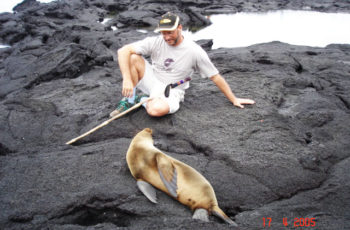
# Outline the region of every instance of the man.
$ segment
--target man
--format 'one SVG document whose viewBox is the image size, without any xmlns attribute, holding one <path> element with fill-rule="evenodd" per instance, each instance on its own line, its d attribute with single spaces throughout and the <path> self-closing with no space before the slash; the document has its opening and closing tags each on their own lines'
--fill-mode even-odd
<svg viewBox="0 0 350 230">
<path fill-rule="evenodd" d="M 161 36 L 147 38 L 143 40 L 126 45 L 118 50 L 118 60 L 123 79 L 122 94 L 124 97 L 119 103 L 118 108 L 109 115 L 114 116 L 130 107 L 135 103 L 147 99 L 146 97 L 141 98 L 136 95 L 136 88 L 149 95 L 151 99 L 147 101 L 144 105 L 147 111 L 150 116 L 162 116 L 171 113 L 175 113 L 179 108 L 181 103 L 184 99 L 185 91 L 189 86 L 188 82 L 170 90 L 169 98 L 164 96 L 165 87 L 169 84 L 181 81 L 190 76 L 197 70 L 203 78 L 210 78 L 231 102 L 237 107 L 244 108 L 243 104 L 255 104 L 253 100 L 235 97 L 228 84 L 210 60 L 207 54 L 199 45 L 182 35 L 182 26 L 178 15 L 169 12 L 161 17 L 156 32 L 161 32 Z M 152 64 L 151 64 L 141 56 L 151 56 Z"/>
</svg>

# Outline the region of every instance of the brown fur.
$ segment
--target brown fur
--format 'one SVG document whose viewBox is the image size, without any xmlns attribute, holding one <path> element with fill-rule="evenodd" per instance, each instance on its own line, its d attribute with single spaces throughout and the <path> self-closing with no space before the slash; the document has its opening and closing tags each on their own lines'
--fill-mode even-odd
<svg viewBox="0 0 350 230">
<path fill-rule="evenodd" d="M 218 213 L 225 218 L 229 219 L 225 213 L 218 207 L 218 203 L 213 189 L 209 182 L 198 172 L 196 170 L 182 162 L 171 157 L 163 153 L 153 145 L 152 130 L 148 128 L 146 128 L 134 137 L 127 152 L 126 160 L 131 173 L 136 180 L 142 180 L 151 184 L 155 187 L 170 195 L 170 194 L 162 181 L 158 172 L 157 157 L 161 158 L 168 162 L 169 160 L 172 166 L 177 170 L 177 200 L 183 204 L 189 207 L 193 210 L 200 208 L 206 209 L 210 213 L 213 211 Z"/>
</svg>

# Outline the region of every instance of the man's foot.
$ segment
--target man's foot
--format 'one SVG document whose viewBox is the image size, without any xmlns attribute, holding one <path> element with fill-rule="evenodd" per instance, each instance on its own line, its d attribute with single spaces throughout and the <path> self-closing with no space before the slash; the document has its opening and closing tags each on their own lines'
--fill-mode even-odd
<svg viewBox="0 0 350 230">
<path fill-rule="evenodd" d="M 129 103 L 128 100 L 129 99 L 125 97 L 121 100 L 120 100 L 118 104 L 116 109 L 115 110 L 111 112 L 109 116 L 112 117 L 113 117 L 125 111 L 130 108 L 134 105 L 133 103 Z"/>
<path fill-rule="evenodd" d="M 149 96 L 145 94 L 140 94 L 142 95 L 136 95 L 135 100 L 135 104 L 139 103 L 141 100 L 141 99 L 145 97 L 146 98 L 150 97 Z"/>
<path fill-rule="evenodd" d="M 134 101 L 134 103 L 131 103 L 127 100 L 129 99 L 125 97 L 120 101 L 119 102 L 116 109 L 110 113 L 109 117 L 113 117 L 125 111 L 130 108 L 135 104 L 139 103 L 141 99 L 141 98 L 145 97 L 149 97 L 148 96 L 143 94 L 144 95 L 136 95 Z"/>
</svg>

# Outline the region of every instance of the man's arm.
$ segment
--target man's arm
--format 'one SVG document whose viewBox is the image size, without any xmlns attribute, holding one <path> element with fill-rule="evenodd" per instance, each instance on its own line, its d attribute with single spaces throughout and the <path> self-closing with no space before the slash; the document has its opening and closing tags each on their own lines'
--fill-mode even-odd
<svg viewBox="0 0 350 230">
<path fill-rule="evenodd" d="M 216 75 L 215 75 L 210 78 L 224 94 L 235 106 L 242 108 L 244 108 L 243 104 L 253 104 L 256 102 L 253 100 L 249 99 L 237 98 L 233 93 L 230 87 L 224 78 L 219 74 L 218 74 Z"/>
<path fill-rule="evenodd" d="M 133 94 L 134 83 L 133 82 L 130 70 L 130 58 L 132 54 L 136 54 L 132 46 L 130 45 L 126 45 L 119 49 L 118 50 L 118 61 L 120 69 L 123 79 L 122 91 L 122 95 L 126 97 L 131 97 Z"/>
</svg>

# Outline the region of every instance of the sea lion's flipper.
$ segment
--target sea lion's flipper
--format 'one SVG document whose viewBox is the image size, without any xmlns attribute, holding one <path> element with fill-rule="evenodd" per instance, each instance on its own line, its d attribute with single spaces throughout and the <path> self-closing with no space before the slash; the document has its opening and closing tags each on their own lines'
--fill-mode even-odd
<svg viewBox="0 0 350 230">
<path fill-rule="evenodd" d="M 175 198 L 177 198 L 177 173 L 176 169 L 168 158 L 162 154 L 157 154 L 156 158 L 157 162 L 158 171 L 161 179 L 167 189 L 171 195 Z"/>
<path fill-rule="evenodd" d="M 205 222 L 209 222 L 208 211 L 205 209 L 200 208 L 195 210 L 193 215 L 192 217 L 193 219 L 197 219 Z"/>
<path fill-rule="evenodd" d="M 212 214 L 218 217 L 223 220 L 227 223 L 233 227 L 238 227 L 238 225 L 232 220 L 217 206 L 215 206 L 212 211 Z"/>
<path fill-rule="evenodd" d="M 156 191 L 154 187 L 150 184 L 144 181 L 140 180 L 138 180 L 137 183 L 137 185 L 140 190 L 151 202 L 156 203 L 157 203 Z"/>
</svg>

